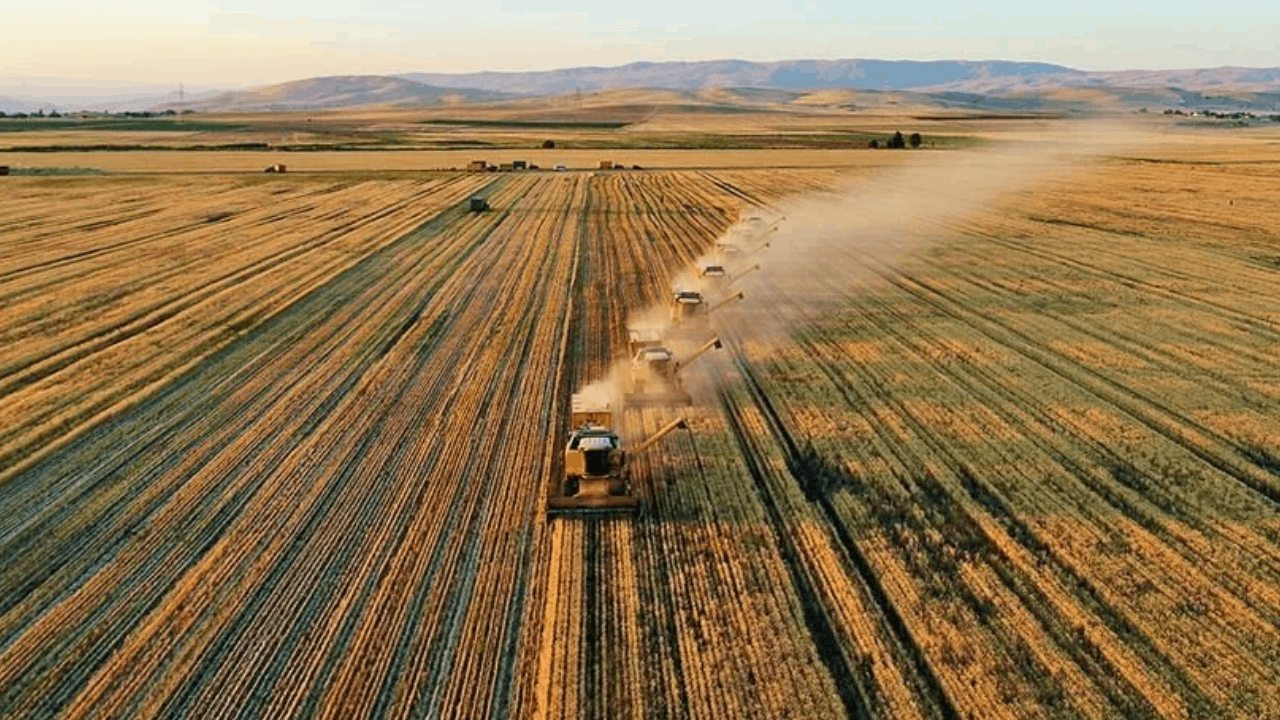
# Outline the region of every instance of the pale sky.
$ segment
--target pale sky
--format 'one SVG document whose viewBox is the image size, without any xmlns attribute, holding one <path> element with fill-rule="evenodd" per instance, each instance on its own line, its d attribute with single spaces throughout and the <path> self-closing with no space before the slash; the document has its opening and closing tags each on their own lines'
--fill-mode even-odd
<svg viewBox="0 0 1280 720">
<path fill-rule="evenodd" d="M 1077 0 L 1056 5 L 1065 15 L 1034 9 L 1034 3 L 1003 0 L 835 3 L 823 0 L 704 2 L 648 0 L 626 3 L 593 1 L 463 0 L 452 2 L 402 2 L 398 0 L 95 0 L 8 0 L 0 18 L 0 76 L 243 86 L 279 82 L 321 75 L 549 69 L 582 65 L 614 66 L 636 61 L 693 60 L 736 58 L 761 61 L 809 58 L 951 59 L 1044 61 L 1086 70 L 1159 69 L 1228 66 L 1280 67 L 1280 14 L 1275 3 L 1249 0 L 1223 5 L 1210 2 Z"/>
</svg>

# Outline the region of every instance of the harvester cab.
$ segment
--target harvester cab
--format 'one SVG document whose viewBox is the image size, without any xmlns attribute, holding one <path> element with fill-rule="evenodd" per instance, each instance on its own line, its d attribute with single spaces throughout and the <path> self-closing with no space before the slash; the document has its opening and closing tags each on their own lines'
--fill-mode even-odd
<svg viewBox="0 0 1280 720">
<path fill-rule="evenodd" d="M 674 377 L 675 366 L 673 354 L 666 347 L 660 346 L 649 346 L 639 350 L 633 358 L 631 367 L 633 386 L 639 388 L 651 382 L 670 382 Z"/>
<path fill-rule="evenodd" d="M 650 328 L 628 328 L 628 354 L 633 357 L 641 350 L 648 347 L 661 346 L 663 342 L 661 329 L 656 327 Z"/>
<path fill-rule="evenodd" d="M 669 321 L 673 327 L 682 330 L 704 328 L 707 324 L 707 307 L 703 296 L 700 292 L 689 290 L 677 290 L 673 294 L 669 310 Z"/>
<path fill-rule="evenodd" d="M 676 377 L 677 364 L 671 351 L 663 346 L 653 345 L 639 349 L 632 359 L 630 370 L 630 391 L 624 395 L 624 404 L 628 406 L 687 405 L 692 403 L 690 396 L 683 392 Z"/>
<path fill-rule="evenodd" d="M 724 347 L 719 337 L 714 337 L 686 357 L 676 362 L 671 352 L 664 347 L 651 347 L 640 350 L 632 361 L 630 392 L 624 395 L 624 404 L 628 406 L 663 406 L 692 405 L 692 396 L 684 389 L 681 373 L 693 362 L 708 351 Z"/>
<path fill-rule="evenodd" d="M 565 451 L 565 467 L 563 479 L 557 483 L 547 500 L 547 515 L 635 512 L 639 506 L 639 499 L 632 490 L 626 471 L 627 452 L 623 450 L 619 436 L 613 428 L 613 412 L 609 402 L 591 402 L 578 394 L 571 398 L 571 423 L 573 427 Z M 679 418 L 639 445 L 630 453 L 634 456 L 645 451 L 675 429 L 688 427 L 685 418 Z"/>
<path fill-rule="evenodd" d="M 731 229 L 731 235 L 737 244 L 740 254 L 752 254 L 770 246 L 769 237 L 778 230 L 780 223 L 785 220 L 786 216 L 780 216 L 771 222 L 765 222 L 760 216 L 751 216 Z"/>
<path fill-rule="evenodd" d="M 469 210 L 472 212 L 484 212 L 491 209 L 489 204 L 486 198 L 482 196 L 472 196 L 469 200 Z"/>
<path fill-rule="evenodd" d="M 727 284 L 731 278 L 723 264 L 704 264 L 699 274 L 702 279 L 710 286 L 714 288 L 718 288 Z"/>
<path fill-rule="evenodd" d="M 716 250 L 722 262 L 726 264 L 742 256 L 743 252 L 741 247 L 737 243 L 726 241 L 722 241 L 716 243 Z"/>
<path fill-rule="evenodd" d="M 758 239 L 769 233 L 777 230 L 779 225 L 786 219 L 786 216 L 779 216 L 770 222 L 766 222 L 764 219 L 757 215 L 753 215 L 740 223 L 738 227 L 748 238 Z"/>
</svg>

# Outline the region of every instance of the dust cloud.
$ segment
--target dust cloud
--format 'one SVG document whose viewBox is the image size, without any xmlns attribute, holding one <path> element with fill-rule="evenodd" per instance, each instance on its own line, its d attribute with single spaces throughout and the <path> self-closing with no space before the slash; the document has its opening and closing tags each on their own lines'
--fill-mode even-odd
<svg viewBox="0 0 1280 720">
<path fill-rule="evenodd" d="M 1135 126 L 1083 121 L 1035 136 L 967 151 L 879 151 L 905 153 L 903 164 L 852 180 L 827 192 L 797 197 L 754 212 L 767 221 L 784 216 L 767 239 L 770 245 L 732 259 L 713 253 L 702 261 L 724 260 L 731 273 L 742 275 L 731 289 L 744 291 L 747 299 L 723 309 L 719 324 L 731 329 L 736 340 L 758 352 L 788 341 L 796 329 L 815 322 L 876 281 L 878 268 L 897 265 L 937 245 L 957 239 L 956 226 L 978 212 L 1014 200 L 1019 193 L 1032 192 L 1042 184 L 1067 179 L 1109 155 L 1126 155 L 1154 140 L 1154 135 Z M 755 263 L 760 270 L 742 274 Z"/>
<path fill-rule="evenodd" d="M 603 409 L 607 408 L 620 409 L 622 396 L 615 368 L 608 378 L 598 379 L 577 390 L 574 394 L 580 401 L 590 408 L 595 409 Z"/>
<path fill-rule="evenodd" d="M 936 245 L 956 238 L 955 226 L 982 210 L 995 207 L 1044 183 L 1066 179 L 1105 156 L 1131 154 L 1156 136 L 1136 126 L 1082 120 L 1018 139 L 963 151 L 883 150 L 887 158 L 902 164 L 884 166 L 827 190 L 744 211 L 742 221 L 717 240 L 712 250 L 672 278 L 671 290 L 698 290 L 711 305 L 741 290 L 746 300 L 728 305 L 712 316 L 712 325 L 726 339 L 757 355 L 791 341 L 795 331 L 824 317 L 876 282 L 878 268 L 897 265 Z M 628 319 L 628 329 L 668 331 L 668 308 L 660 305 L 635 312 Z M 629 368 L 625 359 L 589 388 L 605 388 L 617 407 Z M 704 369 L 723 360 L 723 353 L 714 353 L 682 376 L 683 382 L 707 389 L 711 374 Z M 700 276 L 707 265 L 724 266 L 728 276 L 715 279 Z M 680 357 L 695 345 L 669 339 L 665 343 Z M 754 230 L 747 220 L 756 217 Z"/>
</svg>

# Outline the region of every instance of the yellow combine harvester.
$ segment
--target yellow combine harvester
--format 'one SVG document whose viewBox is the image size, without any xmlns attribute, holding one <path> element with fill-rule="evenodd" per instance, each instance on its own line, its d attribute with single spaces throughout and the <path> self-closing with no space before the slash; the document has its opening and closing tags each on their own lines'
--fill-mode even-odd
<svg viewBox="0 0 1280 720">
<path fill-rule="evenodd" d="M 670 335 L 686 335 L 709 329 L 709 317 L 711 313 L 732 302 L 743 299 L 743 292 L 738 292 L 723 299 L 713 305 L 707 303 L 701 292 L 690 290 L 677 290 L 673 294 L 669 307 Z"/>
<path fill-rule="evenodd" d="M 553 489 L 546 503 L 547 515 L 588 514 L 634 512 L 639 506 L 639 500 L 633 492 L 626 471 L 626 460 L 646 451 L 674 430 L 688 427 L 685 418 L 678 418 L 629 451 L 624 450 L 619 435 L 614 431 L 613 411 L 609 403 L 593 403 L 575 394 L 571 401 L 571 423 L 573 427 L 565 452 L 565 477 Z"/>
<path fill-rule="evenodd" d="M 722 264 L 728 264 L 759 252 L 771 245 L 769 238 L 777 230 L 780 223 L 787 218 L 782 216 L 769 223 L 755 215 L 731 228 L 726 235 L 727 239 L 716 243 L 716 250 Z"/>
<path fill-rule="evenodd" d="M 628 328 L 628 356 L 634 356 L 643 348 L 663 345 L 663 340 L 662 329 L 658 327 L 646 327 L 642 328 Z"/>
<path fill-rule="evenodd" d="M 778 226 L 785 220 L 786 216 L 779 216 L 771 222 L 764 221 L 761 217 L 754 215 L 740 222 L 730 229 L 730 234 L 748 243 L 755 242 L 778 230 Z"/>
<path fill-rule="evenodd" d="M 728 280 L 728 273 L 724 265 L 718 264 L 704 264 L 699 274 L 701 278 L 711 283 L 715 283 Z"/>
<path fill-rule="evenodd" d="M 673 353 L 663 345 L 647 345 L 639 348 L 633 357 L 630 370 L 630 390 L 624 397 L 624 404 L 628 406 L 692 405 L 692 397 L 684 390 L 680 374 L 689 364 L 710 350 L 722 348 L 722 343 L 718 337 L 714 337 L 681 361 L 675 360 Z"/>
</svg>

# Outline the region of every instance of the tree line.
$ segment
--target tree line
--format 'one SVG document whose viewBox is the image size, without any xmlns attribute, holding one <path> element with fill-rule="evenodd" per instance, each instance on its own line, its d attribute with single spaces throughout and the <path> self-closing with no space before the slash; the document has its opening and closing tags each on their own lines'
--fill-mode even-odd
<svg viewBox="0 0 1280 720">
<path fill-rule="evenodd" d="M 918 133 L 912 133 L 909 137 L 905 137 L 899 130 L 890 139 L 882 142 L 876 139 L 869 141 L 868 147 L 872 149 L 888 148 L 891 149 L 903 149 L 909 146 L 914 149 L 920 148 L 923 142 L 922 136 Z"/>
<path fill-rule="evenodd" d="M 194 110 L 184 110 L 180 113 L 172 109 L 157 112 L 149 111 L 128 111 L 113 113 L 109 111 L 84 111 L 73 113 L 63 114 L 54 109 L 46 114 L 43 108 L 31 113 L 22 112 L 6 113 L 0 110 L 0 118 L 28 119 L 78 117 L 90 116 L 95 117 L 153 118 L 174 116 L 180 114 L 194 114 Z"/>
</svg>

